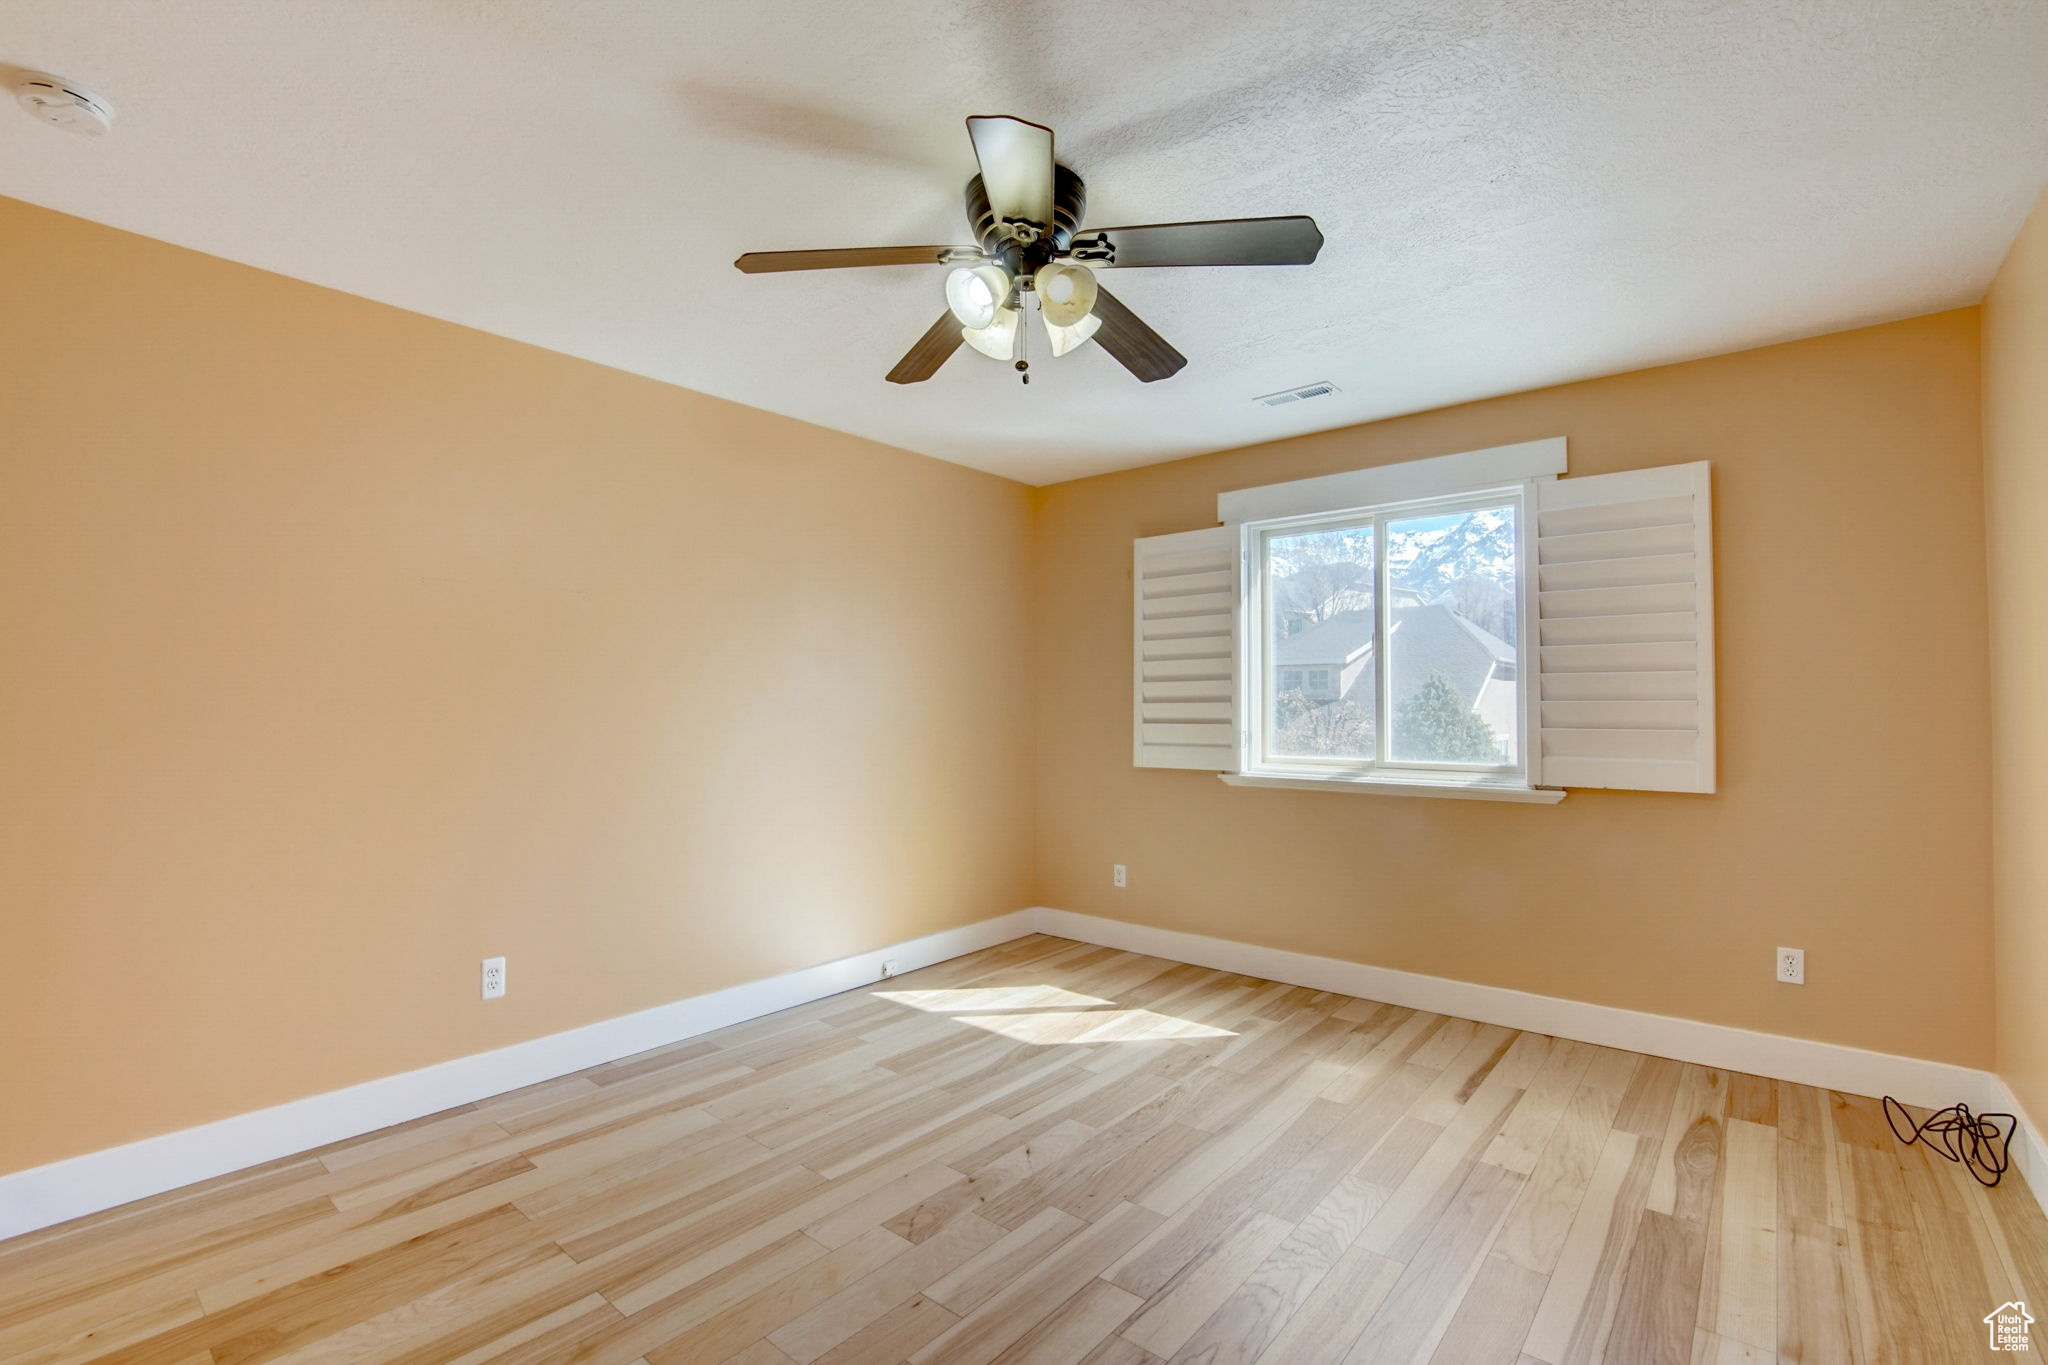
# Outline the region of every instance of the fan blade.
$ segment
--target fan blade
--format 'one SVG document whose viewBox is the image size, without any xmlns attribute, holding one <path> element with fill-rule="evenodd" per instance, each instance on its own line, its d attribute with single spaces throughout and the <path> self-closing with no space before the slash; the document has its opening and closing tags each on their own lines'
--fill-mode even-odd
<svg viewBox="0 0 2048 1365">
<path fill-rule="evenodd" d="M 1077 236 L 1069 250 L 1075 257 L 1101 266 L 1140 267 L 1271 265 L 1312 264 L 1325 240 L 1311 217 L 1298 215 L 1093 229 Z M 1105 248 L 1107 256 L 1096 255 Z"/>
<path fill-rule="evenodd" d="M 1009 116 L 976 116 L 966 119 L 989 205 L 999 224 L 1007 219 L 1021 219 L 1035 225 L 1041 232 L 1050 230 L 1053 219 L 1053 132 L 1048 128 Z"/>
<path fill-rule="evenodd" d="M 899 384 L 917 383 L 930 378 L 963 342 L 962 330 L 958 321 L 949 310 L 942 315 L 885 376 L 888 382 Z"/>
<path fill-rule="evenodd" d="M 1142 382 L 1150 383 L 1172 376 L 1188 364 L 1186 359 L 1107 290 L 1098 288 L 1093 315 L 1102 322 L 1094 337 L 1096 342 Z"/>
<path fill-rule="evenodd" d="M 976 248 L 939 246 L 903 246 L 897 247 L 855 248 L 746 253 L 735 260 L 734 265 L 744 273 L 763 273 L 887 265 L 933 265 L 968 259 L 981 260 L 983 254 Z"/>
</svg>

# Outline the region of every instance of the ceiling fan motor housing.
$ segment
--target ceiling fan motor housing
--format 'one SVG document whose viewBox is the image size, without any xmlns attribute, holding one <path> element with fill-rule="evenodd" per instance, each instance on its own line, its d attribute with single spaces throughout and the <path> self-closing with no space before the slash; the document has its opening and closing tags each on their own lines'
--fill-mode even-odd
<svg viewBox="0 0 2048 1365">
<path fill-rule="evenodd" d="M 1067 249 L 1079 227 L 1085 211 L 1085 184 L 1080 175 L 1057 163 L 1053 169 L 1054 217 L 1050 225 L 1006 223 L 998 220 L 990 205 L 981 175 L 968 180 L 965 193 L 966 214 L 976 240 L 990 256 L 1009 259 L 1014 272 L 1027 276 Z"/>
</svg>

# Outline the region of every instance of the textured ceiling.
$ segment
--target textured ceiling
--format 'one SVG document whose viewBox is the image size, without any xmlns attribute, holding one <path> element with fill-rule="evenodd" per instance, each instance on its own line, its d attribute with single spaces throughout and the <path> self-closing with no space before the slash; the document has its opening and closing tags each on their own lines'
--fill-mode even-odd
<svg viewBox="0 0 2048 1365">
<path fill-rule="evenodd" d="M 332 287 L 1024 480 L 1040 483 L 1974 302 L 2048 174 L 2048 4 L 2040 0 L 1395 0 L 1034 2 L 862 5 L 719 0 L 0 0 L 0 63 L 45 68 L 100 89 L 122 109 L 112 136 L 89 142 L 0 109 L 0 192 Z M 973 168 L 962 117 L 1012 112 L 1056 127 L 1061 158 L 1088 179 L 1092 225 L 1301 212 L 1318 218 L 1329 244 L 1307 269 L 1121 271 L 1118 294 L 1191 358 L 1179 377 L 1141 387 L 1096 347 L 1038 365 L 1027 389 L 1002 365 L 963 349 L 928 384 L 892 387 L 881 376 L 941 311 L 941 270 L 908 268 L 746 278 L 729 265 L 739 251 L 963 240 L 960 187 Z M 1255 395 L 1326 379 L 1338 396 L 1270 410 Z"/>
</svg>

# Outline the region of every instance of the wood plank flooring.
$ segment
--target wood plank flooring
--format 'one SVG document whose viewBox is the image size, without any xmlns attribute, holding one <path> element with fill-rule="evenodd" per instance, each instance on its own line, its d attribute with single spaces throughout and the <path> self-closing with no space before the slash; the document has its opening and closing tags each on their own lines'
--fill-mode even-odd
<svg viewBox="0 0 2048 1365">
<path fill-rule="evenodd" d="M 0 1245 L 0 1358 L 14 1365 L 611 1362 L 621 1365 L 1022 1365 L 1026 1362 L 1523 1365 L 1973 1361 L 1988 1356 L 1982 1315 L 2015 1298 L 2048 1320 L 2048 1223 L 2015 1173 L 1995 1192 L 1891 1137 L 1877 1102 L 1042 937 L 1034 937 L 741 1026 Z"/>
</svg>

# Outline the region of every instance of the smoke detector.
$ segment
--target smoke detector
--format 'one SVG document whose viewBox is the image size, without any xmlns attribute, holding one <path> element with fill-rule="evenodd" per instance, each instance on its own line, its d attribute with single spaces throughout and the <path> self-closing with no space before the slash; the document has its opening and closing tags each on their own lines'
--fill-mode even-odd
<svg viewBox="0 0 2048 1365">
<path fill-rule="evenodd" d="M 16 100 L 34 117 L 70 132 L 96 137 L 107 133 L 116 114 L 111 102 L 60 78 L 42 73 L 28 73 L 16 82 Z"/>
</svg>

